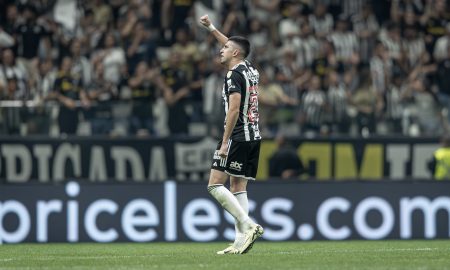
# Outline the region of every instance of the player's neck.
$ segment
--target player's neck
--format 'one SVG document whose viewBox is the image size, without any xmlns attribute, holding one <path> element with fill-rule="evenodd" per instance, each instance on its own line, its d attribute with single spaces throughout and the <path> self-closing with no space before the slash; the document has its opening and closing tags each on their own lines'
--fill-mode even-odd
<svg viewBox="0 0 450 270">
<path fill-rule="evenodd" d="M 244 61 L 244 59 L 234 58 L 232 58 L 228 64 L 228 69 L 230 70 L 235 66 L 240 63 Z"/>
</svg>

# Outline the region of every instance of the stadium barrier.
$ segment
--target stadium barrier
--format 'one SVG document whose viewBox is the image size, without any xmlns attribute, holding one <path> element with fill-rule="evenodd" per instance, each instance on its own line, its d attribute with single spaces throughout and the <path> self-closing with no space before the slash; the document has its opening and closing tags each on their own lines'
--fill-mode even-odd
<svg viewBox="0 0 450 270">
<path fill-rule="evenodd" d="M 204 181 L 208 179 L 212 155 L 217 144 L 216 140 L 208 137 L 192 137 L 143 139 L 91 137 L 43 138 L 9 137 L 0 139 L 0 183 L 18 183 L 37 182 L 41 183 L 62 182 L 68 179 L 87 179 L 92 182 L 157 182 L 173 179 L 180 181 Z M 372 180 L 387 179 L 431 179 L 428 164 L 438 146 L 437 138 L 383 138 L 333 138 L 311 139 L 293 139 L 287 140 L 297 152 L 307 170 L 301 178 L 311 178 L 321 180 L 368 179 Z M 263 140 L 257 180 L 269 179 L 268 168 L 270 156 L 278 149 L 274 140 Z"/>
<path fill-rule="evenodd" d="M 178 183 L 170 180 L 163 183 L 123 184 L 96 184 L 71 181 L 60 185 L 29 184 L 21 185 L 4 185 L 0 190 L 0 243 L 44 242 L 143 242 L 166 241 L 195 241 L 199 242 L 232 240 L 234 236 L 233 219 L 218 206 L 208 194 L 204 183 Z M 252 183 L 249 187 L 250 203 L 250 216 L 265 227 L 263 239 L 271 241 L 299 240 L 304 241 L 315 240 L 376 239 L 450 239 L 450 182 L 420 181 L 394 181 L 298 182 L 269 181 Z"/>
</svg>

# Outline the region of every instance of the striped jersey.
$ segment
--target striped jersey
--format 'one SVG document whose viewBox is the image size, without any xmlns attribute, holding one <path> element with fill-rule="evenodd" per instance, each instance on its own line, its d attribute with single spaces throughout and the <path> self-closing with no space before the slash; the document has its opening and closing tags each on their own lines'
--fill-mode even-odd
<svg viewBox="0 0 450 270">
<path fill-rule="evenodd" d="M 225 112 L 226 115 L 224 125 L 225 126 L 229 108 L 229 98 L 231 93 L 240 93 L 241 97 L 238 120 L 232 132 L 231 139 L 235 141 L 256 141 L 261 139 L 259 128 L 258 96 L 259 72 L 246 60 L 236 65 L 230 70 L 228 72 L 224 80 L 222 95 Z"/>
</svg>

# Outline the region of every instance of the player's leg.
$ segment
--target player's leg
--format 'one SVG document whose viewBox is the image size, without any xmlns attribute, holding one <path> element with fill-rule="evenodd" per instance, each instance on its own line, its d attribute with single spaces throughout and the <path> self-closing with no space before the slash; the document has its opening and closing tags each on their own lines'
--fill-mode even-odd
<svg viewBox="0 0 450 270">
<path fill-rule="evenodd" d="M 228 144 L 228 156 L 225 158 L 223 158 L 218 155 L 218 151 L 223 143 L 219 141 L 215 152 L 213 158 L 210 175 L 208 186 L 208 191 L 222 206 L 226 210 L 234 217 L 238 224 L 239 224 L 245 228 L 249 227 L 251 222 L 252 222 L 246 213 L 239 204 L 237 199 L 224 185 L 230 177 L 226 172 L 230 165 L 231 160 L 235 160 L 236 148 L 239 145 L 235 144 L 230 140 Z"/>
<path fill-rule="evenodd" d="M 246 154 L 245 160 L 243 163 L 242 169 L 240 173 L 235 172 L 241 180 L 236 181 L 236 189 L 233 191 L 242 191 L 246 190 L 247 184 L 247 180 L 255 180 L 257 172 L 258 166 L 260 143 L 259 141 L 255 142 L 247 142 L 244 147 Z M 239 253 L 243 254 L 248 252 L 252 248 L 255 241 L 260 237 L 261 237 L 264 231 L 262 227 L 258 224 L 254 223 L 253 227 L 241 232 L 243 232 L 243 239 L 238 247 Z M 247 193 L 245 193 L 246 198 Z"/>
<path fill-rule="evenodd" d="M 242 229 L 247 229 L 251 227 L 253 223 L 246 213 L 242 208 L 239 203 L 237 199 L 224 185 L 228 179 L 228 175 L 226 173 L 213 169 L 212 168 L 208 185 L 208 192 L 220 203 L 222 207 L 230 213 L 235 219 L 241 228 Z"/>
<path fill-rule="evenodd" d="M 218 155 L 218 150 L 222 144 L 219 142 L 218 147 L 214 155 L 208 190 L 213 197 L 234 217 L 239 230 L 243 232 L 244 236 L 242 241 L 236 245 L 238 253 L 245 253 L 249 250 L 256 239 L 262 235 L 263 231 L 262 227 L 251 220 L 239 204 L 237 198 L 227 189 L 223 185 L 227 179 L 227 175 L 249 179 L 255 179 L 257 166 L 253 164 L 256 160 L 254 143 L 242 142 L 237 142 L 230 140 L 228 146 L 228 153 L 227 158 L 221 159 Z M 259 157 L 259 143 L 257 153 Z M 250 165 L 247 166 L 248 160 L 250 160 Z M 247 174 L 251 175 L 248 178 Z"/>
<path fill-rule="evenodd" d="M 249 213 L 248 202 L 247 192 L 246 190 L 247 184 L 247 180 L 243 178 L 232 176 L 230 178 L 230 190 L 234 196 L 235 196 L 243 210 L 248 214 Z M 238 224 L 235 224 L 236 238 L 237 240 L 237 236 L 242 234 L 242 231 L 239 230 L 239 228 Z"/>
<path fill-rule="evenodd" d="M 246 188 L 247 184 L 247 180 L 239 177 L 231 176 L 230 179 L 230 190 L 234 196 L 235 196 L 243 210 L 248 214 L 249 213 L 247 193 Z M 239 243 L 243 242 L 244 233 L 240 229 L 240 228 L 235 220 L 235 239 L 233 244 L 222 250 L 216 253 L 220 255 L 231 253 L 235 250 Z"/>
</svg>

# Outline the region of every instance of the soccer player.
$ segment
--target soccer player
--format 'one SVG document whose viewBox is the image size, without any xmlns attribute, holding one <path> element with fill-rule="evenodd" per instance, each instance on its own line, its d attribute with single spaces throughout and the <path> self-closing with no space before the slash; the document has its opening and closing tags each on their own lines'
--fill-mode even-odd
<svg viewBox="0 0 450 270">
<path fill-rule="evenodd" d="M 216 254 L 245 254 L 252 248 L 253 244 L 263 233 L 263 228 L 248 217 L 247 180 L 255 180 L 257 172 L 261 138 L 258 123 L 259 119 L 258 108 L 258 92 L 259 72 L 245 59 L 250 51 L 250 44 L 247 39 L 237 36 L 227 37 L 215 28 L 208 16 L 204 15 L 200 19 L 200 23 L 209 30 L 223 47 L 220 51 L 220 62 L 228 69 L 222 91 L 223 102 L 225 109 L 225 115 L 224 131 L 222 139 L 218 144 L 217 149 L 214 154 L 208 186 L 208 191 L 235 219 L 236 237 L 234 243 Z M 230 177 L 230 190 L 223 186 Z"/>
</svg>

